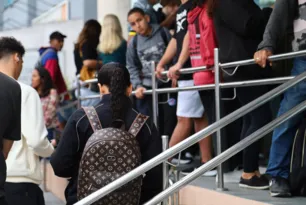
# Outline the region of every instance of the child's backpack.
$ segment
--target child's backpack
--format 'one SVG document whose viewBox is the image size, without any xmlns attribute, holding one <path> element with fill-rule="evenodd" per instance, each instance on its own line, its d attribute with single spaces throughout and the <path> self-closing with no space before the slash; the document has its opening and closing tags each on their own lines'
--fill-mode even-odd
<svg viewBox="0 0 306 205">
<path fill-rule="evenodd" d="M 290 183 L 292 195 L 299 196 L 306 196 L 306 120 L 304 119 L 296 133 L 292 149 L 291 163 L 290 170 Z"/>
<path fill-rule="evenodd" d="M 94 132 L 88 140 L 84 149 L 80 164 L 78 180 L 78 200 L 82 199 L 94 192 L 126 174 L 141 164 L 141 155 L 139 145 L 136 139 L 137 135 L 146 122 L 148 117 L 138 113 L 138 115 L 130 127 L 129 131 L 125 131 L 124 125 L 121 129 L 112 127 L 103 129 L 99 120 L 98 116 L 94 107 L 88 107 L 84 109 Z M 142 177 L 139 177 L 123 186 L 94 203 L 94 204 L 105 205 L 138 205 L 141 193 Z"/>
</svg>

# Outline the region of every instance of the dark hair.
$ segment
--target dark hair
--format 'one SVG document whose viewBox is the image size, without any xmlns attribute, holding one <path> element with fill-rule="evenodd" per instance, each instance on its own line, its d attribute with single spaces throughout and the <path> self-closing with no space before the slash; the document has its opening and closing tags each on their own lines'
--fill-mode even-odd
<svg viewBox="0 0 306 205">
<path fill-rule="evenodd" d="M 128 99 L 126 95 L 126 89 L 131 85 L 130 76 L 129 72 L 126 67 L 118 63 L 109 63 L 102 66 L 98 73 L 98 83 L 101 85 L 105 85 L 108 87 L 111 94 L 112 95 L 111 100 L 111 104 L 113 124 L 117 120 L 124 120 L 125 118 L 127 105 L 126 107 L 126 100 Z"/>
<path fill-rule="evenodd" d="M 97 20 L 91 19 L 86 22 L 80 34 L 79 35 L 77 42 L 75 45 L 76 48 L 80 49 L 81 47 L 86 41 L 91 42 L 98 45 L 99 41 L 99 38 L 102 30 L 102 26 L 100 24 Z"/>
<path fill-rule="evenodd" d="M 181 4 L 181 0 L 161 0 L 160 3 L 163 7 L 171 5 L 169 6 L 180 6 Z"/>
<path fill-rule="evenodd" d="M 207 6 L 207 13 L 209 17 L 213 18 L 213 14 L 216 6 L 216 2 L 218 1 L 215 0 L 191 0 L 193 1 L 193 5 L 194 9 L 196 7 L 203 7 L 205 3 Z"/>
<path fill-rule="evenodd" d="M 25 51 L 25 50 L 22 44 L 14 38 L 12 37 L 1 37 L 0 40 L 0 59 L 9 55 L 15 54 L 16 53 L 20 55 L 21 58 L 24 55 Z"/>
<path fill-rule="evenodd" d="M 136 13 L 138 13 L 142 15 L 143 16 L 147 15 L 146 14 L 143 9 L 136 7 L 134 8 L 132 8 L 128 13 L 128 17 L 133 14 Z"/>
<path fill-rule="evenodd" d="M 54 88 L 52 80 L 50 75 L 48 71 L 43 67 L 39 67 L 34 69 L 37 70 L 40 77 L 41 83 L 41 88 L 42 92 L 38 95 L 40 95 L 40 97 L 45 97 L 49 95 L 51 90 L 52 89 Z"/>
</svg>

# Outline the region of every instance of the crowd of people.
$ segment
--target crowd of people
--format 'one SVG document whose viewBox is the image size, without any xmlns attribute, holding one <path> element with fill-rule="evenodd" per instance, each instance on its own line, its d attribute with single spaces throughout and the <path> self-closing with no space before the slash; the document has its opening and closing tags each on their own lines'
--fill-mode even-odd
<svg viewBox="0 0 306 205">
<path fill-rule="evenodd" d="M 25 50 L 21 43 L 12 37 L 0 37 L 0 132 L 2 152 L 0 156 L 0 204 L 6 205 L 25 204 L 44 205 L 43 193 L 39 187 L 43 179 L 40 164 L 40 159 L 49 157 L 54 172 L 57 176 L 70 179 L 65 192 L 67 204 L 73 204 L 81 199 L 80 190 L 87 195 L 128 172 L 135 164 L 136 155 L 130 156 L 136 150 L 128 150 L 127 142 L 134 136 L 137 142 L 133 145 L 141 153 L 141 163 L 148 161 L 162 152 L 161 134 L 171 136 L 169 147 L 174 146 L 192 134 L 198 132 L 215 122 L 215 94 L 213 90 L 193 91 L 186 91 L 175 94 L 159 94 L 159 114 L 158 125 L 154 124 L 151 118 L 153 114 L 152 96 L 144 94 L 146 90 L 152 89 L 152 75 L 157 75 L 159 88 L 180 87 L 214 84 L 214 48 L 220 48 L 220 61 L 224 63 L 254 58 L 257 65 L 242 66 L 232 75 L 235 68 L 222 72 L 222 82 L 244 81 L 269 78 L 273 75 L 272 64 L 267 57 L 279 52 L 279 44 L 282 44 L 284 35 L 293 33 L 292 51 L 304 50 L 306 24 L 303 15 L 306 8 L 306 0 L 295 1 L 277 0 L 274 7 L 261 8 L 252 0 L 161 0 L 162 7 L 156 11 L 153 7 L 159 0 L 138 0 L 127 15 L 129 26 L 129 38 L 125 40 L 120 22 L 117 16 L 113 14 L 106 15 L 101 23 L 93 19 L 87 21 L 76 40 L 74 51 L 77 78 L 82 81 L 97 78 L 98 82 L 81 87 L 81 96 L 100 95 L 100 99 L 82 100 L 82 107 L 94 107 L 94 111 L 70 108 L 59 111 L 59 107 L 70 103 L 77 94 L 69 94 L 59 65 L 58 53 L 63 47 L 66 36 L 57 30 L 50 35 L 50 46 L 41 48 L 39 52 L 40 56 L 33 69 L 31 86 L 16 81 L 21 73 Z M 240 177 L 239 186 L 243 188 L 260 189 L 270 189 L 271 196 L 284 197 L 292 196 L 289 181 L 292 144 L 297 127 L 303 118 L 301 113 L 276 128 L 273 133 L 268 166 L 265 174 L 259 172 L 260 142 L 253 143 L 243 151 L 242 160 L 230 161 L 224 164 L 226 173 L 241 165 L 243 171 Z M 244 116 L 239 122 L 222 129 L 222 150 L 242 140 L 272 120 L 272 114 L 270 106 L 266 104 Z M 240 87 L 235 90 L 237 98 L 231 102 L 221 101 L 222 117 L 247 104 L 269 91 L 270 87 L 262 85 L 254 87 Z M 133 200 L 135 204 L 143 204 L 162 190 L 162 172 L 160 165 L 146 173 L 142 181 L 139 199 Z M 199 142 L 200 163 L 188 167 L 181 173 L 188 174 L 215 157 L 216 141 L 212 134 Z M 304 81 L 287 91 L 283 97 L 278 114 L 281 115 L 305 100 Z M 182 156 L 176 156 L 168 160 L 173 163 L 190 164 L 196 160 L 194 147 L 183 152 Z M 117 204 L 121 204 L 119 197 L 130 197 L 133 193 L 128 192 L 129 187 L 136 188 L 136 181 L 109 196 L 106 200 L 116 200 Z M 294 77 L 305 71 L 305 57 L 294 58 L 294 63 L 291 73 Z M 206 65 L 206 70 L 191 74 L 181 75 L 179 71 Z M 232 88 L 221 91 L 223 97 L 232 96 Z M 217 175 L 216 169 L 202 175 L 206 177 L 213 177 Z M 58 129 L 61 133 L 60 138 L 55 137 Z M 80 170 L 80 163 L 84 169 L 88 164 L 88 170 Z M 152 61 L 157 67 L 152 70 Z M 168 71 L 167 76 L 163 75 L 163 71 Z M 80 182 L 85 183 L 84 187 L 80 187 Z M 134 89 L 135 96 L 130 96 Z"/>
</svg>

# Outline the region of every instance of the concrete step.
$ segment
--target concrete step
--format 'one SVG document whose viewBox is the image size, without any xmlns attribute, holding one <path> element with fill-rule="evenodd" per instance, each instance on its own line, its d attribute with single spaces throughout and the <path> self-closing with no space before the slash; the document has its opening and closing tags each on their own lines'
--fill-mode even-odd
<svg viewBox="0 0 306 205">
<path fill-rule="evenodd" d="M 243 189 L 238 186 L 238 183 L 225 183 L 225 187 L 229 191 L 219 192 L 216 191 L 216 181 L 215 177 L 200 177 L 188 186 L 181 190 L 180 195 L 181 205 L 198 205 L 202 204 L 209 205 L 229 205 L 233 204 L 238 205 L 261 205 L 265 204 L 282 205 L 286 204 L 295 205 L 299 205 L 306 204 L 306 197 L 280 198 L 271 197 L 268 190 L 259 190 Z"/>
</svg>

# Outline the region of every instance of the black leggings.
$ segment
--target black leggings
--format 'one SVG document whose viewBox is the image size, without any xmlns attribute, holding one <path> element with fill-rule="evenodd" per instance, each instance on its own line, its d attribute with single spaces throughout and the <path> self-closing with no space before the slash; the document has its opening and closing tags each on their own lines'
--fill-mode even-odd
<svg viewBox="0 0 306 205">
<path fill-rule="evenodd" d="M 16 205 L 18 204 L 23 205 L 45 205 L 44 197 L 43 192 L 39 187 L 37 184 L 29 183 L 5 183 L 6 200 L 7 200 L 8 205 Z"/>
<path fill-rule="evenodd" d="M 270 104 L 266 104 L 244 116 L 242 120 L 242 129 L 240 135 L 241 140 L 245 138 L 271 121 L 271 111 L 269 105 Z M 259 141 L 249 146 L 249 147 L 244 150 L 243 155 L 243 168 L 246 173 L 251 173 L 258 170 L 258 159 L 260 147 Z M 243 106 L 254 100 L 264 94 L 268 91 L 268 87 L 264 86 L 258 86 L 251 88 L 246 87 L 244 88 L 237 88 L 237 102 L 239 103 L 239 107 Z M 210 124 L 215 123 L 215 95 L 213 90 L 206 90 L 204 91 L 200 91 L 200 94 L 203 105 Z M 241 130 L 234 124 L 231 125 L 235 128 L 235 132 L 229 130 L 230 126 L 226 127 L 227 128 L 221 130 L 222 144 L 221 142 L 222 151 L 228 148 L 231 144 L 227 138 L 231 138 L 236 137 L 231 135 L 237 135 L 237 129 Z M 220 101 L 221 113 L 221 119 L 225 112 L 226 101 Z M 216 143 L 214 143 L 214 148 L 216 147 Z M 213 141 L 216 142 L 215 136 Z M 221 94 L 224 94 L 223 90 Z"/>
<path fill-rule="evenodd" d="M 272 116 L 271 114 L 271 110 L 268 103 L 267 103 L 262 106 L 256 109 L 243 117 L 243 124 L 241 134 L 241 140 L 247 137 L 271 121 Z M 258 164 L 259 159 L 260 143 L 261 142 L 257 141 L 244 150 L 243 155 L 243 164 L 244 172 L 251 173 L 258 170 L 259 165 Z M 266 93 L 269 90 L 267 86 L 258 86 L 250 88 L 249 87 L 237 88 L 237 97 L 241 107 L 245 105 Z"/>
</svg>

